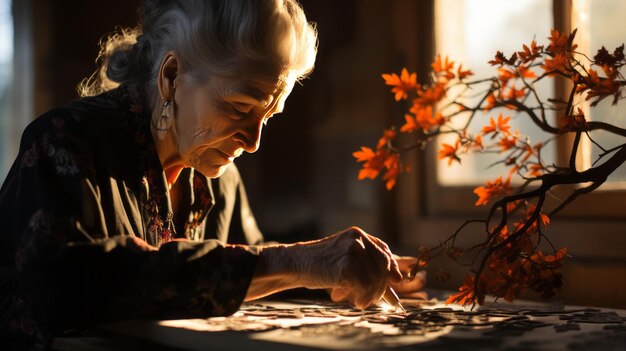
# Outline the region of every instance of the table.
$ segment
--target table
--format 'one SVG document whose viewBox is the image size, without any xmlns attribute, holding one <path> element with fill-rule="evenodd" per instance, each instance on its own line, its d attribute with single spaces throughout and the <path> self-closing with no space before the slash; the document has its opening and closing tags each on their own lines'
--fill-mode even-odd
<svg viewBox="0 0 626 351">
<path fill-rule="evenodd" d="M 159 321 L 128 321 L 101 326 L 102 338 L 58 338 L 53 341 L 53 348 L 60 351 L 85 350 L 123 350 L 127 349 L 180 350 L 396 350 L 593 350 L 626 350 L 626 311 L 528 302 L 508 303 L 487 303 L 474 311 L 457 305 L 446 305 L 437 300 L 401 300 L 407 310 L 406 314 L 380 307 L 370 308 L 364 311 L 356 310 L 342 304 L 335 304 L 325 300 L 295 300 L 286 301 L 263 301 L 247 303 L 233 316 L 202 319 Z"/>
</svg>

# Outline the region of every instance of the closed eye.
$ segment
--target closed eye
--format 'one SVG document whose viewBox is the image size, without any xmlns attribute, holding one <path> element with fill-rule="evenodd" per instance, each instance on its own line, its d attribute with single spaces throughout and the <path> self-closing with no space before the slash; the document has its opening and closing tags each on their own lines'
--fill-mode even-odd
<svg viewBox="0 0 626 351">
<path fill-rule="evenodd" d="M 243 119 L 249 117 L 252 108 L 247 108 L 245 105 L 232 103 L 227 103 L 222 107 L 222 111 L 231 117 L 237 120 Z"/>
<path fill-rule="evenodd" d="M 246 104 L 236 103 L 232 103 L 233 108 L 237 111 L 244 114 L 248 114 L 252 111 L 253 107 L 253 106 Z"/>
</svg>

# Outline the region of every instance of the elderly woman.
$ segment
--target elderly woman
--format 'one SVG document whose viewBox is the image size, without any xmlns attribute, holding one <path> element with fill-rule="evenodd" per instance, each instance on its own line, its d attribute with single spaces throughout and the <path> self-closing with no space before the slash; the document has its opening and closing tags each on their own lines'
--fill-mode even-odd
<svg viewBox="0 0 626 351">
<path fill-rule="evenodd" d="M 408 262 L 397 262 L 385 243 L 355 227 L 320 240 L 289 245 L 262 245 L 262 238 L 248 205 L 245 190 L 233 161 L 244 152 L 254 153 L 259 146 L 261 131 L 271 117 L 281 111 L 294 83 L 312 70 L 316 52 L 316 32 L 295 0 L 148 0 L 141 9 L 141 26 L 115 34 L 102 49 L 100 74 L 83 84 L 83 97 L 63 108 L 54 109 L 35 120 L 24 132 L 18 156 L 0 192 L 0 299 L 0 339 L 18 347 L 39 346 L 62 329 L 88 326 L 98 322 L 135 318 L 186 318 L 228 315 L 234 313 L 243 301 L 259 298 L 281 290 L 298 287 L 330 289 L 334 301 L 345 300 L 362 309 L 378 301 L 392 286 L 403 292 L 421 288 L 421 282 L 400 282 Z"/>
</svg>

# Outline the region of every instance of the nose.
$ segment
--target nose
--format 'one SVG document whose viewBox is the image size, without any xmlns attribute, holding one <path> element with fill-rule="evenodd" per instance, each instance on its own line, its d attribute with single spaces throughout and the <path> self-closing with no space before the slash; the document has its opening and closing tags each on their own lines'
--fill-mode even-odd
<svg viewBox="0 0 626 351">
<path fill-rule="evenodd" d="M 244 150 L 249 153 L 254 153 L 259 149 L 260 145 L 260 141 L 265 118 L 250 118 L 245 121 L 245 123 L 235 135 L 235 139 L 242 144 Z"/>
</svg>

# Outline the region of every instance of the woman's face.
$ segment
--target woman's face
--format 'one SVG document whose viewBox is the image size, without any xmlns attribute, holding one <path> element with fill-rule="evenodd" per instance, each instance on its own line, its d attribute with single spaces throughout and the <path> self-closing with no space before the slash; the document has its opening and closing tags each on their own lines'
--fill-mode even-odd
<svg viewBox="0 0 626 351">
<path fill-rule="evenodd" d="M 294 83 L 292 79 L 286 82 L 278 79 L 252 80 L 240 77 L 213 76 L 205 82 L 199 84 L 183 74 L 177 77 L 175 87 L 174 147 L 178 149 L 173 153 L 174 163 L 194 168 L 206 176 L 212 178 L 219 177 L 233 161 L 245 151 L 251 153 L 256 151 L 259 146 L 262 129 L 272 115 L 282 112 L 285 100 L 289 94 Z"/>
</svg>

